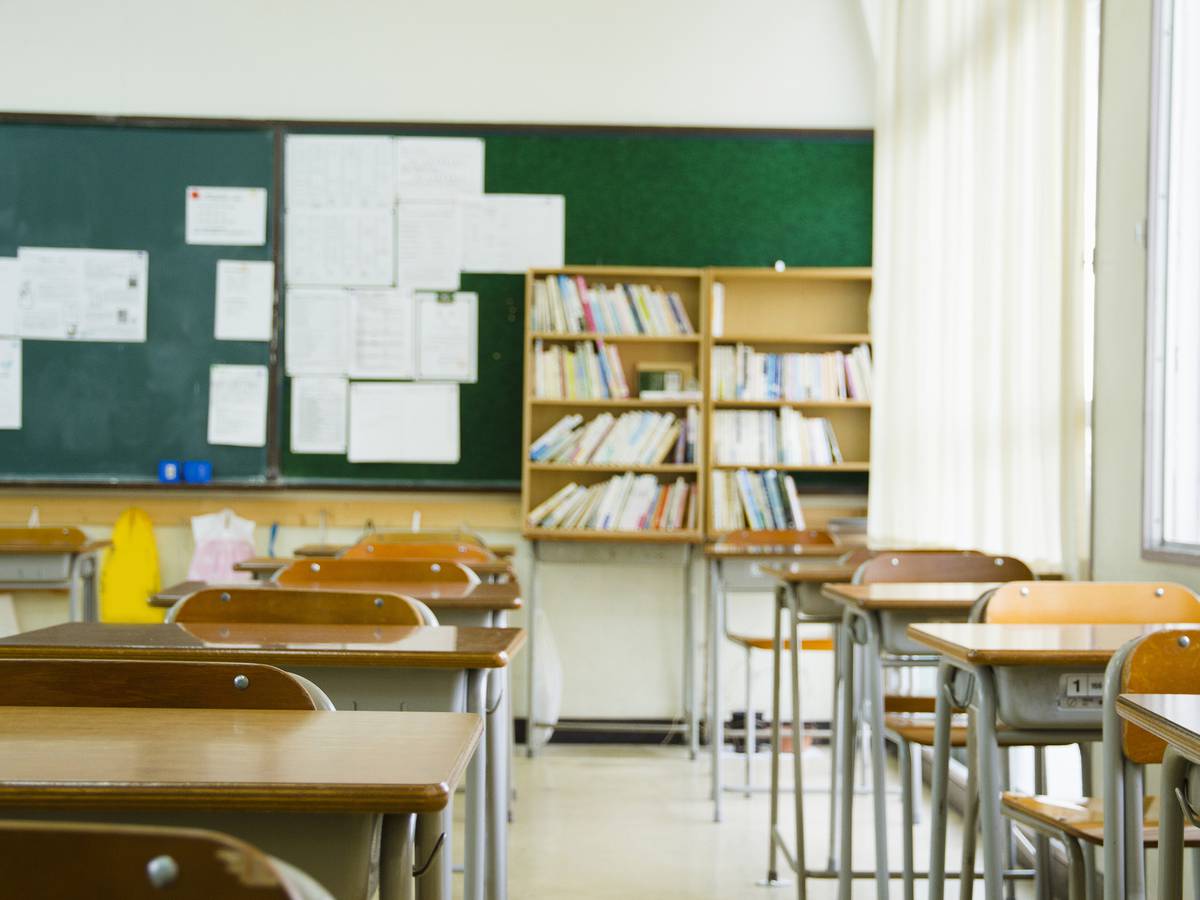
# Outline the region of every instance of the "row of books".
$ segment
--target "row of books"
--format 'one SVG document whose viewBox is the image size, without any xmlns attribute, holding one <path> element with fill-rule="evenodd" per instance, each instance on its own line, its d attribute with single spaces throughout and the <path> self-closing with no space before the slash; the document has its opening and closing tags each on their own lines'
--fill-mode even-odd
<svg viewBox="0 0 1200 900">
<path fill-rule="evenodd" d="M 673 484 L 659 483 L 655 476 L 625 473 L 593 485 L 583 486 L 573 482 L 565 486 L 529 513 L 528 520 L 531 526 L 546 529 L 616 531 L 672 531 L 697 529 L 696 485 L 678 477 Z"/>
<path fill-rule="evenodd" d="M 712 384 L 715 400 L 788 400 L 792 401 L 871 400 L 871 358 L 869 346 L 862 344 L 847 353 L 840 351 L 821 353 L 760 353 L 743 344 L 716 346 L 712 353 Z"/>
<path fill-rule="evenodd" d="M 836 434 L 829 420 L 821 417 L 805 417 L 795 409 L 783 408 L 777 411 L 720 410 L 713 412 L 713 461 L 719 465 L 760 465 L 777 463 L 788 465 L 829 465 L 844 462 Z"/>
<path fill-rule="evenodd" d="M 630 411 L 615 417 L 606 411 L 585 423 L 582 415 L 572 414 L 563 417 L 532 443 L 530 450 L 531 461 L 577 465 L 655 465 L 668 461 L 681 464 L 694 462 L 699 424 L 699 412 L 697 407 L 689 407 L 683 419 L 670 412 Z"/>
<path fill-rule="evenodd" d="M 741 469 L 736 471 L 713 471 L 712 483 L 713 524 L 717 531 L 780 529 L 805 529 L 805 521 L 794 479 L 777 471 L 753 472 Z"/>
<path fill-rule="evenodd" d="M 582 276 L 548 275 L 533 282 L 532 330 L 536 331 L 563 334 L 586 332 L 629 335 L 672 335 L 695 334 L 694 329 L 681 299 L 677 293 L 643 284 L 588 285 Z"/>
<path fill-rule="evenodd" d="M 629 397 L 629 390 L 617 348 L 600 341 L 576 342 L 572 348 L 557 344 L 546 346 L 538 339 L 534 347 L 535 382 L 534 395 L 541 399 L 621 399 Z"/>
</svg>

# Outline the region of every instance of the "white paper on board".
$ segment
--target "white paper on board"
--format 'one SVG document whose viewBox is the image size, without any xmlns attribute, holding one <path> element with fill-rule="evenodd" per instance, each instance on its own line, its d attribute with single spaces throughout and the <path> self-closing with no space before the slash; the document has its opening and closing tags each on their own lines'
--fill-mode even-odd
<svg viewBox="0 0 1200 900">
<path fill-rule="evenodd" d="M 397 166 L 397 193 L 401 202 L 422 198 L 448 198 L 483 194 L 484 187 L 484 140 L 476 138 L 417 137 L 401 137 L 395 139 Z"/>
<path fill-rule="evenodd" d="M 0 338 L 0 429 L 22 429 L 22 383 L 23 379 L 22 358 L 22 341 L 15 338 Z"/>
<path fill-rule="evenodd" d="M 274 265 L 273 261 L 241 260 L 218 260 L 216 268 L 216 300 L 214 333 L 217 340 L 254 341 L 270 341 L 272 332 L 274 285 Z"/>
<path fill-rule="evenodd" d="M 415 377 L 415 339 L 416 327 L 413 293 L 407 290 L 372 291 L 356 290 L 351 292 L 351 346 L 349 372 L 352 377 L 410 379 Z"/>
<path fill-rule="evenodd" d="M 215 364 L 210 367 L 209 401 L 207 439 L 209 444 L 254 447 L 265 447 L 268 391 L 268 367 L 261 365 L 245 365 Z"/>
<path fill-rule="evenodd" d="M 386 136 L 288 135 L 285 145 L 285 202 L 288 209 L 313 208 L 392 208 L 396 198 L 396 159 L 392 139 Z"/>
<path fill-rule="evenodd" d="M 463 201 L 463 271 L 520 274 L 531 268 L 559 268 L 563 266 L 565 238 L 565 198 L 560 195 L 524 195 L 489 194 Z"/>
<path fill-rule="evenodd" d="M 289 289 L 286 294 L 285 317 L 285 353 L 286 371 L 289 376 L 311 374 L 346 375 L 349 367 L 350 327 L 350 292 L 337 289 Z"/>
<path fill-rule="evenodd" d="M 20 263 L 16 257 L 0 257 L 0 336 L 17 336 L 19 332 L 18 297 L 20 282 Z"/>
<path fill-rule="evenodd" d="M 418 378 L 422 380 L 475 383 L 477 379 L 478 296 L 472 292 L 459 292 L 452 295 L 423 292 L 417 294 L 418 340 Z"/>
<path fill-rule="evenodd" d="M 462 228 L 461 205 L 456 199 L 434 200 L 402 201 L 397 208 L 396 236 L 397 244 L 397 282 L 400 286 L 415 289 L 453 291 L 459 289 L 462 260 Z"/>
<path fill-rule="evenodd" d="M 267 189 L 258 187 L 187 186 L 185 197 L 185 242 L 190 245 L 261 246 L 266 244 L 267 200 Z"/>
<path fill-rule="evenodd" d="M 383 382 L 354 382 L 350 388 L 350 403 L 348 457 L 350 462 L 455 463 L 460 460 L 459 425 L 459 393 L 457 384 L 438 384 Z"/>
<path fill-rule="evenodd" d="M 22 247 L 17 249 L 20 268 L 18 296 L 18 328 L 20 336 L 31 339 L 129 342 L 144 342 L 146 338 L 149 253 L 140 251 Z"/>
<path fill-rule="evenodd" d="M 348 382 L 345 378 L 324 376 L 301 376 L 291 379 L 291 437 L 290 448 L 293 453 L 345 454 L 347 448 Z"/>
<path fill-rule="evenodd" d="M 389 287 L 395 285 L 395 210 L 389 209 L 292 209 L 287 212 L 285 267 L 288 285 L 362 287 Z"/>
</svg>

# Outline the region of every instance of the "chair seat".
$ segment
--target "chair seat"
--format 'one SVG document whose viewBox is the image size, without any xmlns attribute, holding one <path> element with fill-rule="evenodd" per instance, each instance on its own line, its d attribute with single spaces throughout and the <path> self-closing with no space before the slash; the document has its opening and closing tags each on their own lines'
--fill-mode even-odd
<svg viewBox="0 0 1200 900">
<path fill-rule="evenodd" d="M 1097 845 L 1103 845 L 1105 812 L 1103 798 L 1087 797 L 1070 799 L 1005 792 L 1002 796 L 1002 809 L 1004 813 L 1032 825 L 1041 824 L 1052 831 L 1064 833 L 1078 840 Z M 1158 797 L 1145 796 L 1143 808 L 1144 843 L 1148 847 L 1156 847 L 1158 842 Z M 1200 847 L 1200 829 L 1190 826 L 1185 828 L 1184 838 L 1187 847 Z"/>
<path fill-rule="evenodd" d="M 728 634 L 727 636 L 730 641 L 747 648 L 769 651 L 773 648 L 773 638 L 738 634 Z M 801 650 L 833 650 L 833 640 L 826 638 L 801 639 Z M 790 640 L 784 638 L 783 647 L 786 651 L 791 649 Z"/>
<path fill-rule="evenodd" d="M 935 717 L 928 713 L 888 713 L 885 717 L 885 729 L 897 735 L 907 742 L 921 746 L 934 746 Z M 951 747 L 965 747 L 967 743 L 967 718 L 965 714 L 952 715 L 951 726 Z"/>
</svg>

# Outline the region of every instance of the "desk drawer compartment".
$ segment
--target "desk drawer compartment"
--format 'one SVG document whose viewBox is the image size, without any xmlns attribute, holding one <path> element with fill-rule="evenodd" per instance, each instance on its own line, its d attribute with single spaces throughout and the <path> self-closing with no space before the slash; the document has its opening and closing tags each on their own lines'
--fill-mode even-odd
<svg viewBox="0 0 1200 900">
<path fill-rule="evenodd" d="M 1098 694 L 1093 687 L 1103 684 L 1104 667 L 1071 666 L 1059 667 L 1008 666 L 994 669 L 999 719 L 1011 727 L 1033 729 L 1080 728 L 1100 728 L 1102 723 L 1102 690 Z M 1080 681 L 1078 691 L 1071 686 Z M 1090 693 L 1087 681 L 1093 686 Z"/>
</svg>

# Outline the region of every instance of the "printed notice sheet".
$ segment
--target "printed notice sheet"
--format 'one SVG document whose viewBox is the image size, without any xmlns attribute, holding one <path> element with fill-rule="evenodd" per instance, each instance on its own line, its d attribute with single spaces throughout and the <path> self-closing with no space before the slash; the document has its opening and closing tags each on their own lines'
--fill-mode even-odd
<svg viewBox="0 0 1200 900">
<path fill-rule="evenodd" d="M 190 245 L 262 246 L 266 244 L 267 192 L 266 188 L 187 186 L 185 197 L 185 241 Z"/>
<path fill-rule="evenodd" d="M 415 327 L 413 294 L 408 290 L 374 291 L 355 290 L 351 294 L 351 350 L 349 372 L 352 377 L 412 379 L 415 375 Z"/>
<path fill-rule="evenodd" d="M 0 338 L 0 429 L 20 429 L 22 425 L 22 341 L 14 338 Z"/>
<path fill-rule="evenodd" d="M 285 202 L 289 210 L 303 208 L 392 208 L 396 198 L 396 160 L 392 138 L 383 136 L 291 135 L 286 138 Z"/>
<path fill-rule="evenodd" d="M 456 200 L 417 200 L 401 202 L 397 208 L 396 238 L 397 242 L 397 282 L 400 286 L 414 289 L 443 290 L 453 291 L 459 289 L 462 260 L 462 229 L 461 206 Z"/>
<path fill-rule="evenodd" d="M 19 332 L 18 299 L 20 280 L 20 264 L 18 259 L 14 257 L 10 258 L 0 257 L 0 336 L 17 336 Z"/>
<path fill-rule="evenodd" d="M 289 209 L 286 222 L 286 277 L 289 285 L 364 287 L 391 287 L 395 282 L 395 262 L 394 211 L 386 209 L 333 210 Z"/>
<path fill-rule="evenodd" d="M 396 139 L 397 179 L 397 191 L 400 202 L 421 198 L 441 198 L 483 194 L 484 187 L 484 140 L 476 138 L 402 137 Z"/>
<path fill-rule="evenodd" d="M 274 262 L 268 261 L 218 260 L 216 270 L 215 338 L 219 340 L 270 341 L 272 328 L 274 288 Z"/>
<path fill-rule="evenodd" d="M 347 419 L 348 381 L 343 377 L 301 376 L 291 379 L 291 452 L 299 453 L 345 454 L 347 446 Z"/>
<path fill-rule="evenodd" d="M 209 444 L 254 447 L 265 447 L 268 388 L 268 367 L 260 365 L 241 365 L 215 364 L 210 367 L 209 401 L 207 439 Z"/>
<path fill-rule="evenodd" d="M 289 289 L 286 296 L 285 335 L 285 350 L 286 370 L 288 375 L 320 374 L 329 375 L 346 375 L 349 364 L 350 292 L 334 289 Z"/>
<path fill-rule="evenodd" d="M 18 296 L 18 329 L 22 337 L 35 339 L 134 342 L 146 341 L 147 291 L 149 253 L 141 251 L 20 247 L 17 252 L 20 265 L 20 284 Z"/>
<path fill-rule="evenodd" d="M 418 378 L 422 380 L 476 383 L 477 377 L 478 296 L 473 292 L 459 292 L 451 295 L 424 292 L 417 295 L 418 337 Z"/>
<path fill-rule="evenodd" d="M 531 268 L 558 268 L 563 266 L 565 233 L 565 198 L 560 195 L 519 195 L 489 194 L 464 202 L 463 271 L 520 274 Z"/>
<path fill-rule="evenodd" d="M 348 459 L 354 462 L 458 463 L 460 457 L 458 385 L 386 382 L 357 382 L 350 385 L 350 401 Z"/>
</svg>

